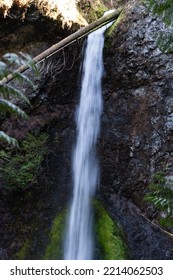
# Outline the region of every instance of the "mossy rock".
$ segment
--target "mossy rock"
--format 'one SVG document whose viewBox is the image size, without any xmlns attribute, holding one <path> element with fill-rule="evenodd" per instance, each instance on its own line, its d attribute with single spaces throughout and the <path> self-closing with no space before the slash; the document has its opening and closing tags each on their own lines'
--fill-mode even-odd
<svg viewBox="0 0 173 280">
<path fill-rule="evenodd" d="M 0 170 L 0 177 L 4 184 L 6 189 L 10 190 L 17 189 L 22 190 L 27 188 L 31 184 L 37 183 L 37 177 L 39 172 L 41 168 L 41 164 L 47 152 L 47 143 L 48 135 L 45 133 L 41 133 L 36 135 L 29 133 L 20 143 L 20 149 L 16 149 L 10 148 L 1 150 L 0 155 L 0 159 L 2 162 L 2 166 Z"/>
<path fill-rule="evenodd" d="M 46 249 L 43 259 L 48 260 L 58 260 L 62 259 L 63 255 L 63 245 L 64 233 L 66 221 L 66 211 L 64 211 L 57 215 L 53 221 L 52 226 L 50 233 L 50 241 Z"/>
<path fill-rule="evenodd" d="M 119 16 L 113 23 L 110 28 L 107 29 L 106 34 L 105 32 L 106 37 L 111 37 L 111 39 L 114 35 L 114 33 L 120 25 L 125 20 L 126 16 L 126 14 L 122 11 Z"/>
<path fill-rule="evenodd" d="M 82 5 L 80 2 L 79 5 L 79 9 L 81 13 L 86 19 L 89 23 L 93 22 L 99 18 L 103 16 L 104 12 L 108 10 L 108 7 L 105 6 L 102 0 L 95 0 L 93 1 L 82 1 Z"/>
<path fill-rule="evenodd" d="M 103 207 L 100 202 L 96 201 L 94 201 L 95 213 L 95 221 L 96 241 L 98 248 L 99 254 L 100 255 L 96 257 L 103 260 L 123 260 L 128 258 L 128 247 L 125 241 L 124 235 L 122 230 L 115 221 L 113 221 L 109 215 Z"/>
<path fill-rule="evenodd" d="M 28 238 L 23 244 L 19 250 L 19 251 L 16 252 L 14 256 L 14 259 L 17 260 L 25 260 L 31 245 L 30 241 L 29 240 Z"/>
</svg>

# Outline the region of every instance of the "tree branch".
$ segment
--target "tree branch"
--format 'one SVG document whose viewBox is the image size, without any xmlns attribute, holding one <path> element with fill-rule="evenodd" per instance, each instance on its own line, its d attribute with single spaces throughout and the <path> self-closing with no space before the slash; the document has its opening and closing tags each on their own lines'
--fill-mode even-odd
<svg viewBox="0 0 173 280">
<path fill-rule="evenodd" d="M 64 48 L 70 44 L 81 38 L 85 36 L 104 25 L 118 18 L 122 10 L 122 8 L 116 10 L 111 13 L 107 14 L 90 24 L 85 27 L 84 27 L 72 34 L 62 40 L 49 48 L 40 54 L 35 57 L 30 61 L 31 65 L 40 62 L 46 58 L 51 56 L 55 53 Z M 13 79 L 14 78 L 12 74 L 10 74 L 5 78 L 3 78 L 0 82 L 1 85 L 7 83 Z M 30 66 L 26 64 L 20 67 L 16 70 L 13 72 L 22 73 L 27 70 Z"/>
</svg>

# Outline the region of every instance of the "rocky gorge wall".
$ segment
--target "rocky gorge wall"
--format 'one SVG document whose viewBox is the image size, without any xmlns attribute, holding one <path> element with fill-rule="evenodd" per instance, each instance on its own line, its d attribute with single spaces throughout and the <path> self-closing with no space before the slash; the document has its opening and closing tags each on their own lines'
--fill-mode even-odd
<svg viewBox="0 0 173 280">
<path fill-rule="evenodd" d="M 103 118 L 102 135 L 101 139 L 102 161 L 101 166 L 105 166 L 102 172 L 102 189 L 106 194 L 110 192 L 109 186 L 112 186 L 111 190 L 118 195 L 113 198 L 115 194 L 108 194 L 109 199 L 116 205 L 114 210 L 117 216 L 121 216 L 121 212 L 129 213 L 131 212 L 129 203 L 133 202 L 142 212 L 154 222 L 156 215 L 156 209 L 146 205 L 142 200 L 143 196 L 146 192 L 146 187 L 151 181 L 152 176 L 158 171 L 163 171 L 166 166 L 170 177 L 172 173 L 172 85 L 172 57 L 162 53 L 159 49 L 154 39 L 158 31 L 162 30 L 166 27 L 158 19 L 149 14 L 144 6 L 139 5 L 133 9 L 126 19 L 115 33 L 112 45 L 108 50 L 105 61 L 106 75 L 104 83 L 105 111 Z M 138 244 L 139 252 L 142 258 L 161 258 L 168 253 L 162 252 L 160 248 L 154 250 L 146 245 L 153 240 L 155 244 L 161 244 L 155 232 L 146 234 L 148 224 L 145 225 L 146 229 L 140 231 L 143 218 L 138 222 L 134 222 L 134 213 L 132 209 L 131 222 L 127 225 L 124 220 L 123 225 L 127 227 L 127 234 L 130 239 L 133 231 L 134 239 L 140 240 Z M 164 241 L 161 240 L 163 251 L 165 251 Z M 135 224 L 132 230 L 129 231 L 131 224 Z M 146 246 L 148 251 L 145 256 L 144 249 Z M 121 197 L 126 197 L 126 202 Z"/>
<path fill-rule="evenodd" d="M 165 27 L 160 20 L 148 13 L 147 9 L 143 5 L 138 5 L 133 8 L 131 12 L 114 33 L 110 48 L 105 52 L 105 76 L 103 86 L 104 90 L 105 106 L 103 117 L 101 144 L 101 164 L 102 168 L 101 189 L 104 195 L 108 197 L 107 203 L 113 215 L 118 218 L 126 230 L 127 235 L 129 239 L 138 240 L 138 245 L 134 256 L 141 259 L 146 258 L 173 258 L 164 240 L 158 237 L 159 229 L 151 227 L 148 232 L 150 226 L 140 215 L 138 211 L 148 217 L 151 221 L 156 222 L 157 210 L 143 202 L 143 197 L 146 192 L 146 188 L 157 171 L 162 171 L 167 167 L 168 177 L 172 175 L 172 103 L 173 99 L 172 90 L 172 56 L 164 54 L 159 50 L 155 41 L 155 37 L 160 30 L 164 30 Z M 126 218 L 126 214 L 130 219 L 128 223 Z M 153 241 L 156 246 L 152 248 Z M 138 214 L 141 218 L 137 221 Z"/>
<path fill-rule="evenodd" d="M 113 219 L 117 221 L 124 232 L 129 249 L 129 259 L 173 259 L 172 248 L 173 244 L 172 237 L 164 232 L 157 224 L 157 210 L 143 201 L 143 197 L 152 178 L 153 174 L 167 167 L 169 177 L 172 173 L 172 139 L 173 123 L 172 68 L 173 58 L 169 55 L 163 54 L 156 45 L 154 38 L 156 32 L 166 27 L 157 18 L 149 14 L 146 8 L 142 5 L 136 5 L 127 11 L 126 15 L 115 29 L 106 38 L 104 54 L 104 60 L 105 70 L 103 80 L 104 111 L 102 118 L 102 126 L 100 139 L 98 145 L 98 153 L 101 171 L 100 189 L 98 190 L 97 197 L 109 212 Z M 48 232 L 50 232 L 52 221 L 56 215 L 64 209 L 69 201 L 71 190 L 71 153 L 75 138 L 75 111 L 79 96 L 80 84 L 80 64 L 82 57 L 82 42 L 77 43 L 61 52 L 45 63 L 37 82 L 38 86 L 35 94 L 30 90 L 26 90 L 33 107 L 28 112 L 30 116 L 28 122 L 17 120 L 9 125 L 8 121 L 3 122 L 3 129 L 20 140 L 30 133 L 37 135 L 44 133 L 48 134 L 47 153 L 41 165 L 36 184 L 22 191 L 13 191 L 9 196 L 1 181 L 1 237 L 1 258 L 24 258 L 33 259 L 42 258 L 45 251 L 45 245 L 49 240 Z M 70 32 L 65 30 L 63 36 Z M 32 241 L 32 246 L 27 245 Z M 54 30 L 49 36 L 53 36 Z M 43 41 L 47 42 L 47 37 Z M 24 248 L 21 253 L 22 245 Z"/>
</svg>

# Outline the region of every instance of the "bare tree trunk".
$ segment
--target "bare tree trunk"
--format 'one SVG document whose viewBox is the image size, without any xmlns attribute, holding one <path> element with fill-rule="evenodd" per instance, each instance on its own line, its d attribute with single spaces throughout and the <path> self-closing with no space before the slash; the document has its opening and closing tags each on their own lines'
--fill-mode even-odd
<svg viewBox="0 0 173 280">
<path fill-rule="evenodd" d="M 100 18 L 94 22 L 80 29 L 74 33 L 65 38 L 56 44 L 52 46 L 40 54 L 35 57 L 30 61 L 31 65 L 34 64 L 36 64 L 41 61 L 48 57 L 52 56 L 53 54 L 57 52 L 61 49 L 64 48 L 78 39 L 79 39 L 85 36 L 109 22 L 114 20 L 117 19 L 120 14 L 122 10 L 123 9 L 118 9 Z M 25 64 L 18 68 L 15 72 L 21 73 L 27 70 L 30 66 L 27 64 Z M 1 84 L 7 83 L 13 79 L 13 75 L 11 74 L 5 78 L 0 81 L 0 85 Z"/>
</svg>

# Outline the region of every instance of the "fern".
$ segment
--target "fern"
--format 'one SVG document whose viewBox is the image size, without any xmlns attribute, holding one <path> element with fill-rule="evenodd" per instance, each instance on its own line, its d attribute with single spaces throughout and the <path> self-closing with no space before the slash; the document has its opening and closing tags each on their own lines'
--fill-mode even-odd
<svg viewBox="0 0 173 280">
<path fill-rule="evenodd" d="M 11 86 L 7 85 L 0 85 L 0 96 L 4 96 L 2 97 L 7 99 L 12 98 L 16 98 L 24 100 L 27 104 L 31 105 L 29 100 L 28 99 L 22 92 Z"/>
<path fill-rule="evenodd" d="M 26 113 L 16 105 L 13 103 L 13 99 L 19 99 L 31 106 L 29 99 L 24 95 L 22 91 L 17 89 L 14 87 L 4 83 L 0 81 L 0 110 L 1 114 L 5 114 L 9 112 L 25 119 L 29 118 L 28 117 Z M 33 65 L 29 62 L 31 61 L 31 57 L 22 53 L 19 55 L 12 53 L 8 53 L 4 55 L 3 56 L 4 61 L 0 61 L 0 77 L 2 80 L 9 75 L 7 74 L 12 74 L 13 78 L 21 83 L 21 82 L 25 82 L 30 85 L 34 90 L 35 88 L 34 83 L 27 76 L 16 71 L 13 72 L 9 69 L 8 64 L 13 65 L 18 65 L 26 64 L 26 59 L 30 67 L 34 72 L 34 74 L 38 74 L 38 69 L 36 65 Z M 4 141 L 9 144 L 13 146 L 18 146 L 17 141 L 13 138 L 9 136 L 2 131 L 1 130 L 0 139 L 0 140 Z"/>
<path fill-rule="evenodd" d="M 17 140 L 12 137 L 8 136 L 7 134 L 2 131 L 0 131 L 0 140 L 3 140 L 1 141 L 6 142 L 11 145 L 17 147 L 19 147 L 18 144 Z"/>
<path fill-rule="evenodd" d="M 17 106 L 11 102 L 7 100 L 3 99 L 0 98 L 0 108 L 1 112 L 5 113 L 8 112 L 13 113 L 25 119 L 28 119 L 28 117 L 26 113 L 21 109 Z"/>
<path fill-rule="evenodd" d="M 12 73 L 12 74 L 14 78 L 15 79 L 19 81 L 20 82 L 27 82 L 34 90 L 35 88 L 35 86 L 33 82 L 25 75 L 18 72 L 16 72 Z"/>
<path fill-rule="evenodd" d="M 165 217 L 161 217 L 159 220 L 160 224 L 164 226 L 173 226 L 173 195 L 172 184 L 166 180 L 166 176 L 165 172 L 159 172 L 154 175 L 153 181 L 149 186 L 149 193 L 145 195 L 144 200 L 148 202 L 153 203 L 157 208 L 159 210 L 164 213 Z"/>
<path fill-rule="evenodd" d="M 159 222 L 162 227 L 167 227 L 165 228 L 169 227 L 173 227 L 173 218 L 170 216 L 166 216 L 168 217 L 160 218 L 159 217 Z"/>
<path fill-rule="evenodd" d="M 20 52 L 21 57 L 22 57 L 25 65 L 26 62 L 26 60 L 29 67 L 34 73 L 37 77 L 39 74 L 39 70 L 38 66 L 34 63 L 30 55 L 26 54 L 27 53 Z"/>
<path fill-rule="evenodd" d="M 14 53 L 5 53 L 7 54 L 3 55 L 3 58 L 7 61 L 8 61 L 9 64 L 12 64 L 20 66 L 20 65 L 24 64 L 24 62 L 20 56 Z"/>
<path fill-rule="evenodd" d="M 2 61 L 0 61 L 0 79 L 1 79 L 7 76 L 9 73 L 6 63 L 5 63 Z"/>
</svg>

